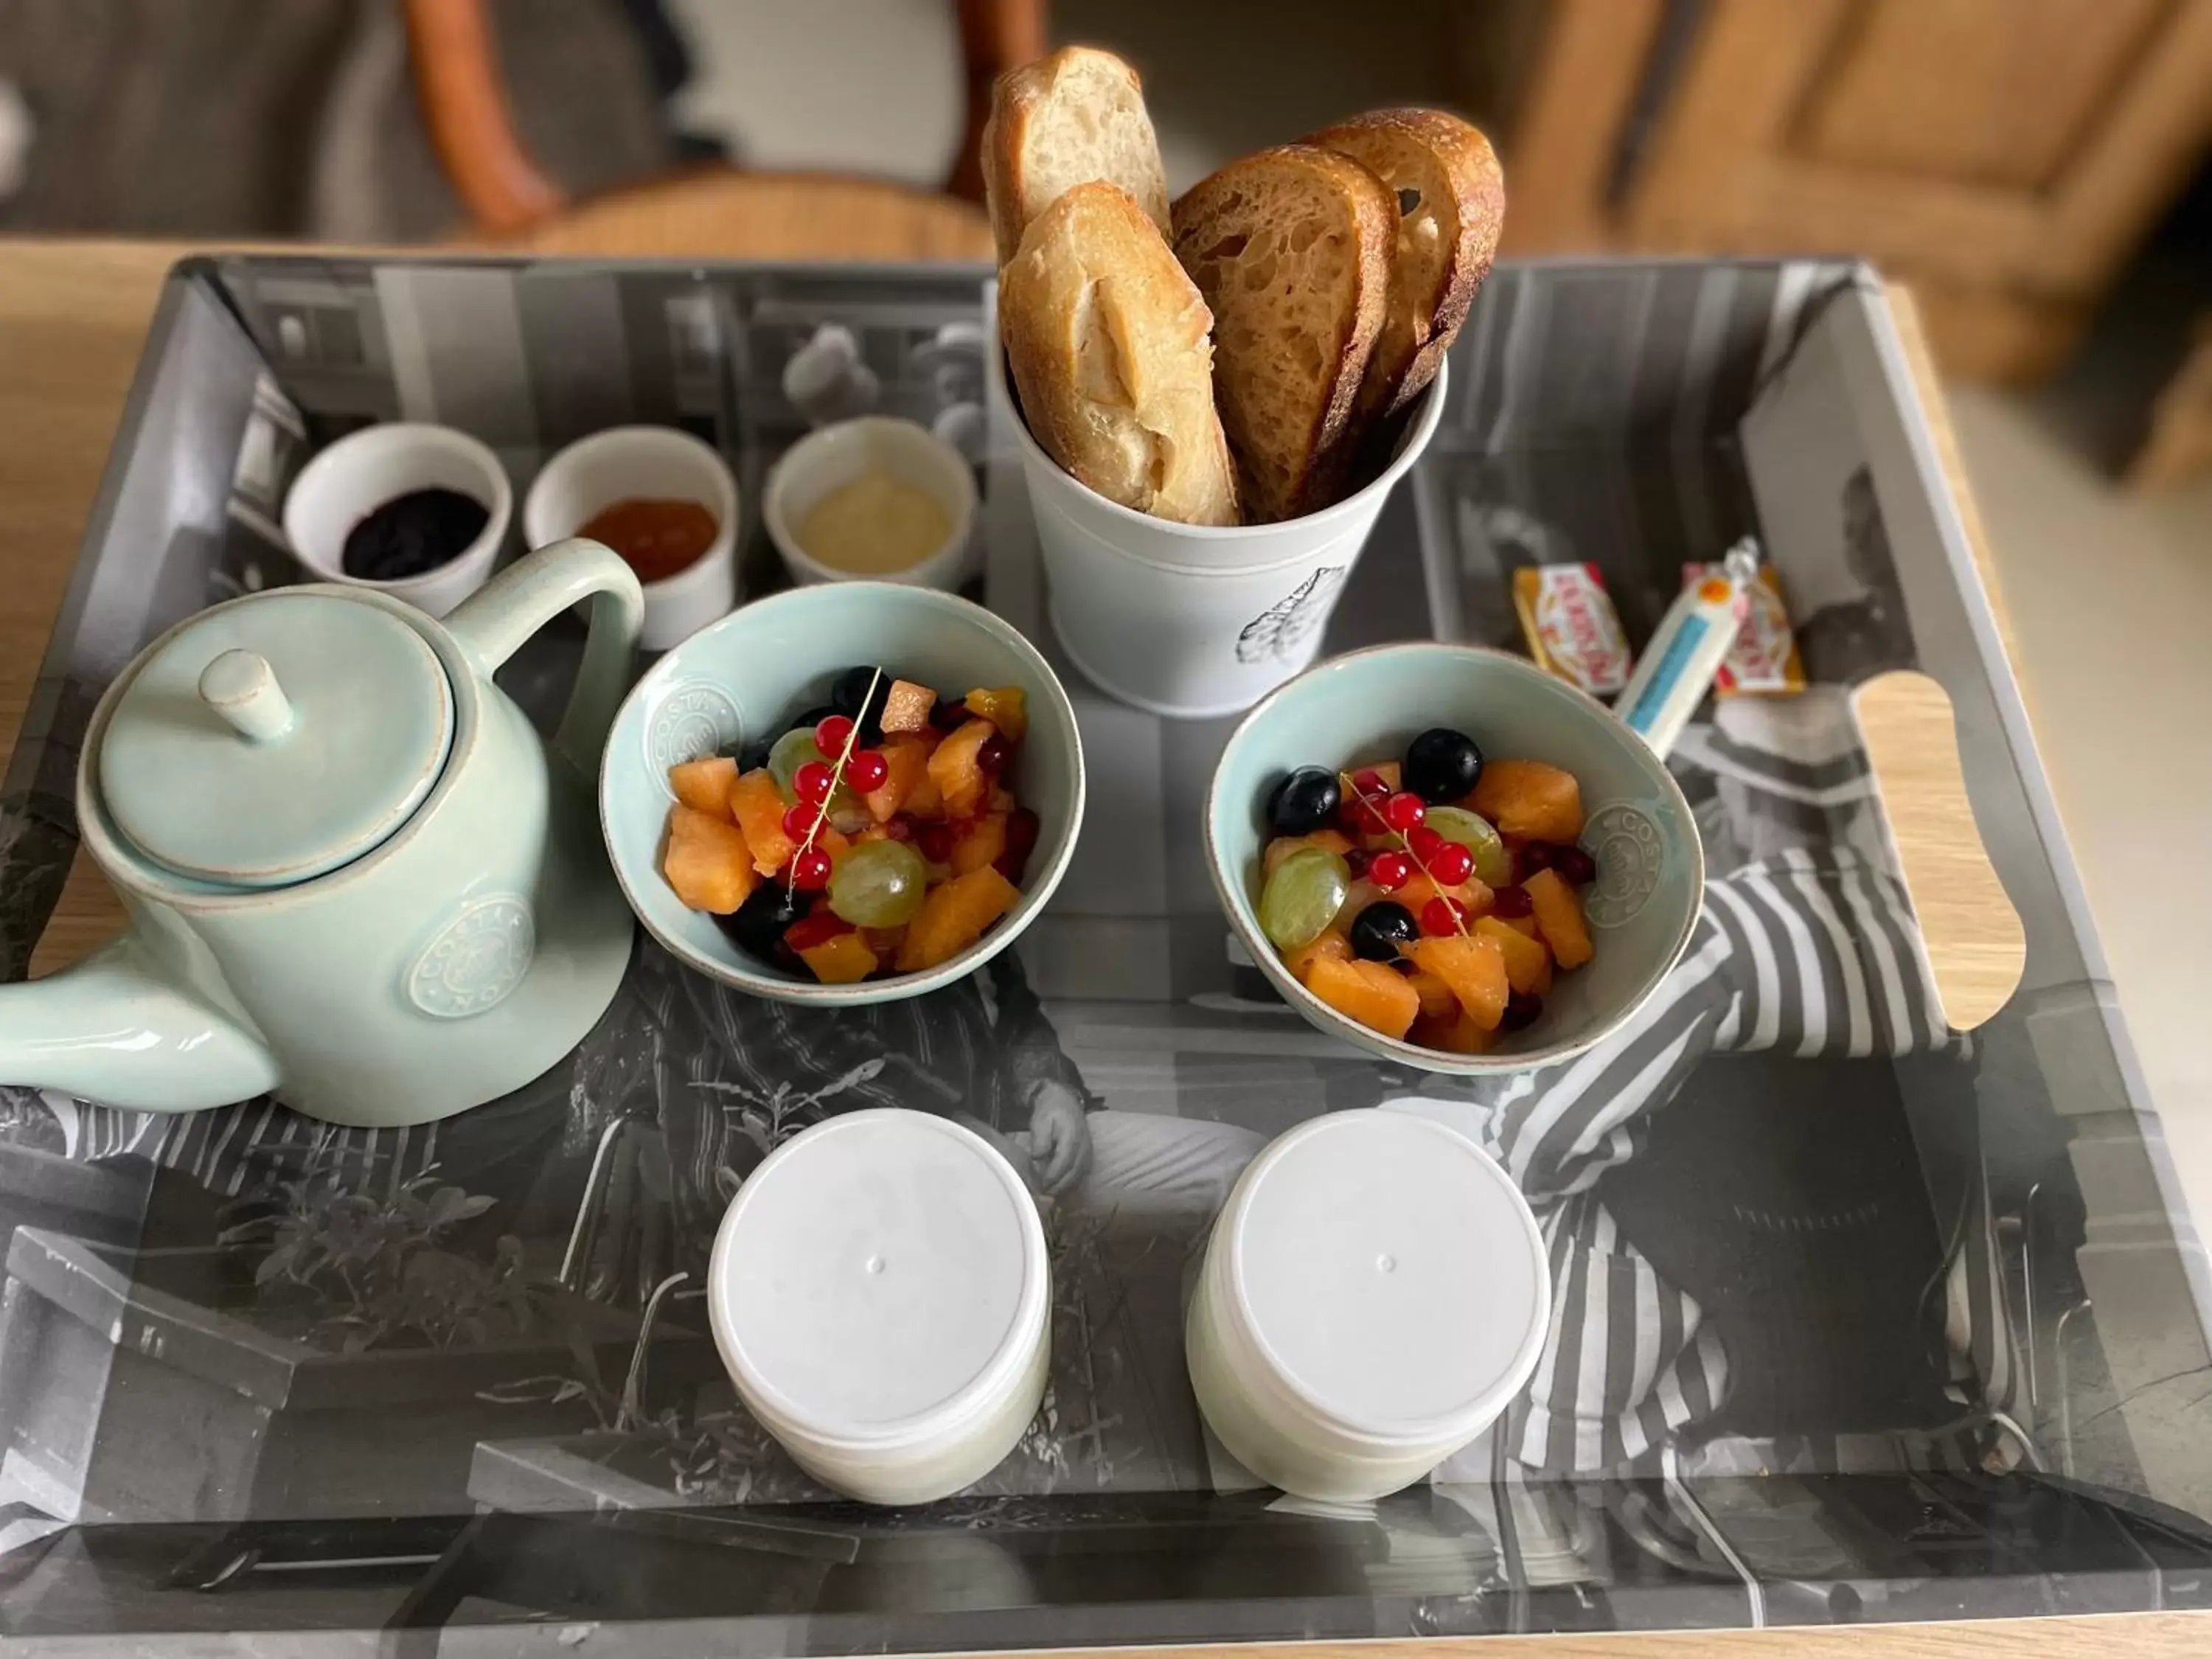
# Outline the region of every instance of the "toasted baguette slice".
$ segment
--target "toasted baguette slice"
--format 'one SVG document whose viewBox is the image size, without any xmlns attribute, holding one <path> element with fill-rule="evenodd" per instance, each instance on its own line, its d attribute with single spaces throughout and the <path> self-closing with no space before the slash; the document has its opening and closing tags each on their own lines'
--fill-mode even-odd
<svg viewBox="0 0 2212 1659">
<path fill-rule="evenodd" d="M 1150 218 L 1126 192 L 1109 184 L 1089 182 L 1065 192 L 1032 222 L 1002 274 L 999 301 L 1001 331 L 1026 420 L 1042 447 L 1081 483 L 1120 504 L 1161 518 L 1196 525 L 1237 523 L 1235 477 L 1215 403 L 1207 308 Z"/>
<path fill-rule="evenodd" d="M 1399 410 L 1431 382 L 1494 258 L 1504 219 L 1504 191 L 1501 169 L 1485 135 L 1459 118 L 1438 111 L 1407 108 L 1374 112 L 1314 134 L 1303 142 L 1346 155 L 1373 172 L 1395 195 L 1398 211 L 1390 298 L 1386 319 L 1361 387 L 1354 422 L 1363 426 Z"/>
<path fill-rule="evenodd" d="M 1395 220 L 1394 198 L 1365 167 L 1334 153 L 1304 145 L 1261 150 L 1224 167 L 1196 185 L 1175 204 L 1176 252 L 1215 316 L 1215 390 L 1224 426 L 1239 468 L 1240 493 L 1248 523 L 1285 520 L 1325 506 L 1348 460 L 1355 399 L 1385 314 Z"/>
<path fill-rule="evenodd" d="M 1097 49 L 1072 46 L 1000 76 L 994 87 L 991 111 L 981 140 L 987 200 L 1001 266 L 1013 258 L 1027 227 L 1070 187 L 1093 180 L 1115 184 L 1129 195 L 1165 237 L 1170 228 L 1168 198 L 1158 143 L 1135 72 L 1116 55 Z"/>
</svg>

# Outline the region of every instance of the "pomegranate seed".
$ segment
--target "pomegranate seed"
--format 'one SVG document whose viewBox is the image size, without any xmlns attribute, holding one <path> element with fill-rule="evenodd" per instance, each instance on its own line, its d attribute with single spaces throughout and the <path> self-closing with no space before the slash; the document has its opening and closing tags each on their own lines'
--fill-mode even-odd
<svg viewBox="0 0 2212 1659">
<path fill-rule="evenodd" d="M 1516 852 L 1516 872 L 1517 879 L 1523 881 L 1543 869 L 1552 867 L 1553 858 L 1558 849 L 1553 843 L 1538 841 L 1532 841 L 1522 844 Z"/>
<path fill-rule="evenodd" d="M 979 746 L 975 757 L 978 767 L 987 774 L 995 775 L 1002 770 L 1012 757 L 1011 747 L 1000 734 L 994 732 Z"/>
<path fill-rule="evenodd" d="M 829 764 L 817 761 L 805 763 L 797 769 L 792 779 L 793 790 L 801 802 L 818 806 L 827 801 L 835 787 L 836 776 Z"/>
<path fill-rule="evenodd" d="M 942 864 L 949 862 L 956 837 L 951 825 L 939 822 L 922 824 L 916 836 L 915 844 L 926 860 L 931 863 Z"/>
<path fill-rule="evenodd" d="M 1465 882 L 1474 872 L 1474 857 L 1469 848 L 1457 842 L 1442 842 L 1427 860 L 1430 873 L 1440 884 L 1455 886 Z"/>
<path fill-rule="evenodd" d="M 1426 810 L 1425 803 L 1418 796 L 1408 792 L 1401 792 L 1391 796 L 1383 805 L 1382 816 L 1391 829 L 1407 833 L 1423 824 Z"/>
<path fill-rule="evenodd" d="M 1413 872 L 1413 860 L 1403 852 L 1386 852 L 1374 855 L 1368 867 L 1367 878 L 1385 892 L 1396 891 L 1410 879 Z"/>
<path fill-rule="evenodd" d="M 843 714 L 831 714 L 822 720 L 815 728 L 814 739 L 817 750 L 823 756 L 834 759 L 842 755 L 854 732 L 854 721 Z"/>
<path fill-rule="evenodd" d="M 782 818 L 782 828 L 786 836 L 794 842 L 804 842 L 812 835 L 818 815 L 819 808 L 803 802 L 788 809 Z"/>
<path fill-rule="evenodd" d="M 1373 855 L 1364 848 L 1354 848 L 1344 855 L 1351 875 L 1355 880 L 1368 876 Z"/>
<path fill-rule="evenodd" d="M 784 935 L 785 942 L 795 951 L 803 951 L 818 945 L 842 933 L 854 931 L 854 925 L 825 909 L 807 915 L 787 929 Z"/>
<path fill-rule="evenodd" d="M 902 842 L 913 841 L 916 827 L 915 821 L 909 815 L 900 813 L 895 815 L 883 826 L 888 839 Z"/>
<path fill-rule="evenodd" d="M 1531 1024 L 1540 1015 L 1543 1007 L 1542 998 L 1534 993 L 1514 991 L 1510 994 L 1501 1018 L 1500 1025 L 1507 1030 L 1519 1030 Z"/>
<path fill-rule="evenodd" d="M 830 854 L 820 848 L 813 848 L 798 854 L 792 864 L 792 878 L 794 887 L 802 891 L 817 891 L 826 886 L 831 875 L 832 861 Z"/>
<path fill-rule="evenodd" d="M 1430 900 L 1423 907 L 1419 920 L 1423 933 L 1432 937 L 1448 936 L 1460 931 L 1465 908 L 1455 901 L 1440 896 Z"/>
<path fill-rule="evenodd" d="M 1590 854 L 1578 846 L 1558 845 L 1553 849 L 1551 867 L 1565 880 L 1575 886 L 1584 886 L 1595 880 L 1597 873 L 1595 864 Z"/>
<path fill-rule="evenodd" d="M 846 777 L 855 790 L 864 793 L 880 787 L 889 778 L 889 763 L 884 754 L 878 750 L 862 750 L 853 754 L 847 764 Z"/>
<path fill-rule="evenodd" d="M 956 730 L 971 718 L 965 700 L 962 698 L 938 702 L 933 706 L 930 716 L 932 723 L 940 730 L 948 732 Z"/>
<path fill-rule="evenodd" d="M 1415 826 L 1406 833 L 1407 847 L 1416 859 L 1425 864 L 1431 864 L 1439 848 L 1448 844 L 1441 835 L 1424 823 Z"/>
<path fill-rule="evenodd" d="M 1501 918 L 1517 918 L 1532 914 L 1533 905 L 1524 888 L 1516 884 L 1499 887 L 1492 892 L 1492 913 Z"/>
</svg>

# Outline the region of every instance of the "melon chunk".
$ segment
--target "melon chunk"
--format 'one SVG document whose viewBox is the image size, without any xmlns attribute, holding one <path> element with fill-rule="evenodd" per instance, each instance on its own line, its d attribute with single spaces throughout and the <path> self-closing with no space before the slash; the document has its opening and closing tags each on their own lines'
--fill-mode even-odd
<svg viewBox="0 0 2212 1659">
<path fill-rule="evenodd" d="M 1425 905 L 1438 896 L 1453 897 L 1462 905 L 1469 917 L 1486 914 L 1492 904 L 1492 890 L 1477 878 L 1470 877 L 1468 881 L 1455 887 L 1441 887 L 1425 874 L 1416 873 L 1396 892 L 1389 896 L 1418 919 Z"/>
<path fill-rule="evenodd" d="M 1267 843 L 1263 852 L 1263 878 L 1272 877 L 1280 864 L 1292 854 L 1307 847 L 1320 847 L 1342 856 L 1353 850 L 1351 840 L 1337 830 L 1325 828 L 1311 834 L 1294 836 L 1276 836 Z"/>
<path fill-rule="evenodd" d="M 957 874 L 965 874 L 988 865 L 995 865 L 1006 849 L 1009 814 L 996 811 L 971 820 L 962 829 L 952 848 L 949 864 Z"/>
<path fill-rule="evenodd" d="M 1384 964 L 1353 957 L 1343 960 L 1323 958 L 1315 961 L 1305 981 L 1308 989 L 1347 1018 L 1391 1038 L 1402 1038 L 1419 1012 L 1419 995 L 1404 976 Z"/>
<path fill-rule="evenodd" d="M 1479 1054 L 1488 1051 L 1497 1042 L 1496 1031 L 1483 1027 L 1456 1005 L 1447 1016 L 1424 1016 L 1416 1021 L 1409 1034 L 1410 1039 L 1428 1048 L 1465 1054 Z"/>
<path fill-rule="evenodd" d="M 1504 836 L 1572 844 L 1581 834 L 1584 822 L 1578 783 L 1571 773 L 1545 763 L 1521 758 L 1487 761 L 1475 787 L 1462 805 L 1490 820 Z"/>
<path fill-rule="evenodd" d="M 1441 978 L 1424 969 L 1417 969 L 1406 978 L 1417 993 L 1421 1017 L 1431 1018 L 1452 1016 L 1458 1012 L 1459 1005 L 1449 986 Z"/>
<path fill-rule="evenodd" d="M 1302 984 L 1306 983 L 1314 963 L 1325 959 L 1341 961 L 1350 958 L 1352 953 L 1348 936 L 1344 930 L 1332 924 L 1306 945 L 1285 953 L 1283 959 L 1291 974 Z"/>
<path fill-rule="evenodd" d="M 1011 744 L 1019 744 L 1025 735 L 1027 724 L 1025 693 L 1019 686 L 971 690 L 964 701 L 970 714 L 991 722 Z"/>
<path fill-rule="evenodd" d="M 873 951 L 858 931 L 838 933 L 818 945 L 798 952 L 819 981 L 829 984 L 853 983 L 865 979 L 880 966 Z"/>
<path fill-rule="evenodd" d="M 1486 1030 L 1495 1029 L 1501 1019 L 1510 991 L 1503 955 L 1494 939 L 1484 936 L 1455 934 L 1419 939 L 1408 951 L 1417 964 L 1445 981 L 1468 1017 Z"/>
<path fill-rule="evenodd" d="M 796 847 L 782 828 L 787 805 L 772 774 L 764 768 L 738 775 L 729 787 L 729 809 L 750 849 L 756 869 L 763 875 L 774 875 L 789 860 Z"/>
<path fill-rule="evenodd" d="M 727 816 L 730 787 L 738 775 L 735 760 L 726 757 L 711 757 L 676 765 L 669 770 L 670 787 L 679 802 L 692 810 L 716 816 Z"/>
<path fill-rule="evenodd" d="M 1534 918 L 1543 939 L 1561 969 L 1571 970 L 1589 961 L 1595 952 L 1579 900 L 1573 888 L 1553 870 L 1546 869 L 1537 872 L 1522 884 L 1531 900 Z"/>
<path fill-rule="evenodd" d="M 976 757 L 983 744 L 997 733 L 992 723 L 984 720 L 973 718 L 944 739 L 929 757 L 927 771 L 940 793 L 943 815 L 955 819 L 972 816 L 982 803 L 990 785 Z"/>
<path fill-rule="evenodd" d="M 1479 937 L 1487 938 L 1496 944 L 1503 956 L 1509 985 L 1515 991 L 1542 995 L 1549 991 L 1553 978 L 1551 952 L 1543 943 L 1494 916 L 1482 916 L 1473 924 L 1473 932 Z"/>
<path fill-rule="evenodd" d="M 993 923 L 1013 907 L 1021 895 L 994 866 L 988 866 L 953 878 L 931 890 L 908 926 L 896 963 L 900 973 L 921 971 L 937 966 L 972 945 Z"/>
<path fill-rule="evenodd" d="M 884 782 L 862 797 L 866 806 L 878 823 L 886 822 L 902 810 L 910 810 L 918 791 L 928 780 L 927 764 L 933 744 L 919 737 L 899 736 L 889 739 L 881 749 L 888 769 Z"/>
<path fill-rule="evenodd" d="M 726 915 L 740 908 L 759 878 L 743 832 L 725 816 L 699 811 L 679 803 L 671 809 L 662 872 L 678 898 L 688 908 Z"/>
</svg>

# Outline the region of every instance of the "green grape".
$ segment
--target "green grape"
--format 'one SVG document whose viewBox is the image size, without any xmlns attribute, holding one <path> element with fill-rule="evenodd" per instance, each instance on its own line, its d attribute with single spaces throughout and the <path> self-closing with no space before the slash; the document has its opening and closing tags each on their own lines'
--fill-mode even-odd
<svg viewBox="0 0 2212 1659">
<path fill-rule="evenodd" d="M 1307 847 L 1286 858 L 1265 884 L 1258 911 L 1262 931 L 1280 950 L 1295 950 L 1310 943 L 1325 930 L 1344 902 L 1350 886 L 1350 869 L 1343 857 L 1322 847 Z"/>
<path fill-rule="evenodd" d="M 1490 887 L 1510 885 L 1512 880 L 1512 859 L 1498 830 L 1488 821 L 1474 812 L 1455 806 L 1430 807 L 1425 823 L 1443 838 L 1467 847 L 1474 857 L 1475 876 Z"/>
<path fill-rule="evenodd" d="M 859 845 L 840 860 L 829 883 L 828 896 L 830 908 L 837 916 L 862 927 L 890 928 L 908 923 L 920 909 L 925 896 L 928 869 L 921 854 L 906 843 L 887 840 Z"/>
<path fill-rule="evenodd" d="M 816 745 L 813 727 L 801 726 L 782 735 L 771 747 L 767 764 L 787 804 L 795 804 L 797 798 L 792 783 L 799 768 L 811 761 L 835 759 L 821 756 Z M 846 834 L 853 834 L 873 821 L 864 803 L 849 787 L 841 782 L 828 803 L 830 822 Z"/>
<path fill-rule="evenodd" d="M 792 779 L 799 767 L 810 761 L 823 758 L 817 751 L 812 727 L 798 727 L 784 734 L 770 747 L 768 767 L 787 801 L 795 801 Z"/>
</svg>

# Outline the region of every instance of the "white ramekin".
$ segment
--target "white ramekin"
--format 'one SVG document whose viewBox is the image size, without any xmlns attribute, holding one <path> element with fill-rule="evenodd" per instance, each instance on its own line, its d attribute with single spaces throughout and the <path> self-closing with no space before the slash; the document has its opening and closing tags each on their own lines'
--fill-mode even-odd
<svg viewBox="0 0 2212 1659">
<path fill-rule="evenodd" d="M 672 576 L 643 584 L 646 611 L 640 647 L 652 652 L 665 651 L 734 609 L 738 593 L 736 561 L 739 501 L 738 485 L 726 462 L 712 447 L 689 433 L 668 426 L 634 425 L 605 429 L 563 447 L 542 467 L 526 496 L 522 522 L 526 543 L 533 549 L 575 535 L 599 512 L 620 501 L 635 498 L 693 501 L 715 515 L 718 536 L 697 559 Z"/>
<path fill-rule="evenodd" d="M 507 537 L 513 514 L 513 488 L 497 457 L 482 441 L 454 428 L 425 422 L 390 422 L 362 428 L 323 448 L 301 471 L 287 494 L 283 510 L 283 532 L 300 562 L 320 580 L 380 590 L 434 617 L 443 617 L 487 580 Z M 342 563 L 345 538 L 358 523 L 384 504 L 412 491 L 444 488 L 471 496 L 487 507 L 488 521 L 476 540 L 447 562 L 416 576 L 386 582 L 348 576 Z"/>
<path fill-rule="evenodd" d="M 793 446 L 772 466 L 763 489 L 763 521 L 795 581 L 803 584 L 866 580 L 956 590 L 965 575 L 978 501 L 974 472 L 955 447 L 914 421 L 869 415 L 822 427 Z M 934 552 L 902 570 L 876 574 L 854 573 L 823 564 L 807 553 L 797 532 L 810 511 L 830 492 L 874 470 L 928 492 L 946 511 L 952 523 L 946 539 Z"/>
</svg>

